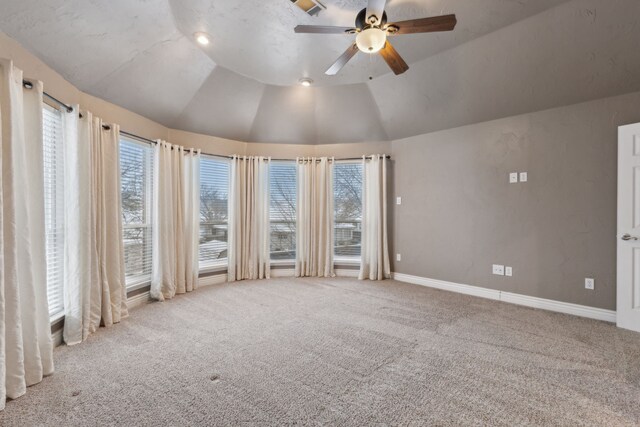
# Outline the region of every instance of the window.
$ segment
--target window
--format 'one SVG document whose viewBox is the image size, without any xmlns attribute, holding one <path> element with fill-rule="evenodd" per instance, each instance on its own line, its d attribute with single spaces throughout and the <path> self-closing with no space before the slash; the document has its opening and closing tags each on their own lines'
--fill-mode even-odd
<svg viewBox="0 0 640 427">
<path fill-rule="evenodd" d="M 230 165 L 228 161 L 220 160 L 202 155 L 200 163 L 200 227 L 199 250 L 199 262 L 201 270 L 221 265 L 227 265 L 228 220 L 228 203 L 229 187 Z"/>
<path fill-rule="evenodd" d="M 49 314 L 52 318 L 62 313 L 64 309 L 63 291 L 64 287 L 64 170 L 64 156 L 62 140 L 62 121 L 61 112 L 46 105 L 43 109 L 43 149 L 45 216 L 45 236 L 47 293 L 49 308 Z"/>
<path fill-rule="evenodd" d="M 334 208 L 335 212 L 334 231 L 334 255 L 337 260 L 344 259 L 359 259 L 361 254 L 362 216 L 362 196 L 363 170 L 361 162 L 337 162 L 334 166 Z"/>
<path fill-rule="evenodd" d="M 121 138 L 120 147 L 121 191 L 123 223 L 123 234 L 125 269 L 127 288 L 151 281 L 152 263 L 152 210 L 153 166 L 153 150 L 150 144 Z"/>
<path fill-rule="evenodd" d="M 297 172 L 295 162 L 272 162 L 270 166 L 270 248 L 272 260 L 291 260 L 295 259 L 296 238 L 296 190 Z"/>
</svg>

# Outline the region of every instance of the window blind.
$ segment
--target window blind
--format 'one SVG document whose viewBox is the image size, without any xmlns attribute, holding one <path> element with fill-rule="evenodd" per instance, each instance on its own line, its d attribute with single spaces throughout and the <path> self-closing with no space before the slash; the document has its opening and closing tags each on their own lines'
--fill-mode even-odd
<svg viewBox="0 0 640 427">
<path fill-rule="evenodd" d="M 270 248 L 272 260 L 291 260 L 295 259 L 296 240 L 296 195 L 297 183 L 296 162 L 272 162 L 270 165 Z"/>
<path fill-rule="evenodd" d="M 62 135 L 62 117 L 59 111 L 46 105 L 43 109 L 43 155 L 45 211 L 45 244 L 47 268 L 46 273 L 48 302 L 49 306 L 49 315 L 53 317 L 63 312 L 64 308 L 63 292 L 64 288 L 64 168 L 64 157 Z"/>
<path fill-rule="evenodd" d="M 153 184 L 153 148 L 149 144 L 121 138 L 120 147 L 121 193 L 123 224 L 123 235 L 126 281 L 128 289 L 140 283 L 150 282 L 152 267 L 152 206 Z"/>
<path fill-rule="evenodd" d="M 199 262 L 201 270 L 221 265 L 226 265 L 227 261 L 228 226 L 228 204 L 230 169 L 230 162 L 203 155 L 200 162 L 200 226 L 199 249 Z"/>
<path fill-rule="evenodd" d="M 359 259 L 361 254 L 362 218 L 362 198 L 363 170 L 361 162 L 337 162 L 334 166 L 334 208 L 335 212 L 334 229 L 334 253 L 335 259 Z"/>
</svg>

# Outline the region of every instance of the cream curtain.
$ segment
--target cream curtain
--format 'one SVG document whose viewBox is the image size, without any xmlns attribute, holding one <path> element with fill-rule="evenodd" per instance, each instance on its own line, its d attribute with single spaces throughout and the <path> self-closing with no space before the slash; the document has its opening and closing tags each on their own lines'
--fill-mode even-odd
<svg viewBox="0 0 640 427">
<path fill-rule="evenodd" d="M 107 125 L 89 112 L 83 112 L 80 118 L 76 105 L 73 111 L 63 114 L 64 170 L 65 229 L 64 286 L 65 318 L 63 337 L 68 345 L 80 343 L 101 326 L 110 326 L 127 316 L 124 252 L 122 237 L 122 215 L 120 191 L 119 130 L 118 125 Z"/>
<path fill-rule="evenodd" d="M 228 281 L 270 278 L 269 224 L 269 170 L 270 158 L 258 157 L 242 157 L 234 156 L 231 162 L 231 173 L 229 203 L 229 220 Z"/>
<path fill-rule="evenodd" d="M 387 166 L 386 155 L 374 155 L 369 158 L 363 157 L 364 185 L 363 184 L 362 257 L 359 279 L 382 280 L 390 277 L 390 267 L 387 234 Z"/>
<path fill-rule="evenodd" d="M 169 144 L 163 141 L 158 141 L 154 154 L 154 209 L 152 226 L 153 230 L 153 259 L 151 291 L 151 297 L 161 301 L 172 298 L 177 294 L 193 291 L 197 287 L 198 273 L 199 202 L 199 167 L 200 151 L 188 152 L 181 146 Z"/>
<path fill-rule="evenodd" d="M 0 59 L 0 298 L 0 410 L 4 409 L 7 398 L 15 399 L 26 393 L 26 388 L 41 381 L 43 377 L 54 372 L 47 299 L 46 276 L 43 169 L 42 112 L 42 82 L 34 82 L 32 90 L 24 90 L 22 71 L 14 67 L 11 61 Z"/>
<path fill-rule="evenodd" d="M 313 158 L 297 158 L 298 189 L 297 194 L 297 220 L 295 277 L 311 276 L 324 277 L 334 277 L 333 255 L 334 237 L 333 223 L 334 213 L 333 175 L 333 159 L 311 157 Z"/>
</svg>

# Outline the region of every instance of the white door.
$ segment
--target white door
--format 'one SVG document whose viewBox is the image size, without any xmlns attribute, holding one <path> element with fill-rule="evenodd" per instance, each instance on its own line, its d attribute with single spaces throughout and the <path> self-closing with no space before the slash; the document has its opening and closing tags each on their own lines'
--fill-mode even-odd
<svg viewBox="0 0 640 427">
<path fill-rule="evenodd" d="M 622 328 L 640 331 L 640 123 L 620 127 L 618 135 L 618 204 L 617 227 L 617 325 Z"/>
</svg>

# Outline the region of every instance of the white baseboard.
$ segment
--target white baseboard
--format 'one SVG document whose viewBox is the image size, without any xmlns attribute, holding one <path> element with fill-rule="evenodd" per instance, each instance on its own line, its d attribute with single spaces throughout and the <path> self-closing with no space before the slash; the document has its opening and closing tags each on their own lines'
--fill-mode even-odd
<svg viewBox="0 0 640 427">
<path fill-rule="evenodd" d="M 399 281 L 454 292 L 485 298 L 491 299 L 514 304 L 551 311 L 610 322 L 616 323 L 616 311 L 609 310 L 569 303 L 535 297 L 485 288 L 469 285 L 426 278 L 400 273 L 393 273 L 392 278 Z"/>
<path fill-rule="evenodd" d="M 336 269 L 335 272 L 336 276 L 338 277 L 357 278 L 359 274 L 359 270 L 353 269 Z"/>
<path fill-rule="evenodd" d="M 63 329 L 61 329 L 51 334 L 53 345 L 54 348 L 59 346 L 63 344 Z"/>
<path fill-rule="evenodd" d="M 295 273 L 295 270 L 291 268 L 288 268 L 284 269 L 271 269 L 270 274 L 270 278 L 275 278 L 294 277 Z"/>
<path fill-rule="evenodd" d="M 149 291 L 146 291 L 146 292 L 136 295 L 127 299 L 127 308 L 130 310 L 146 304 L 150 302 L 150 295 Z"/>
<path fill-rule="evenodd" d="M 208 286 L 221 284 L 226 283 L 228 279 L 228 275 L 226 273 L 222 274 L 218 274 L 204 277 L 200 277 L 198 283 L 198 287 L 204 287 Z"/>
<path fill-rule="evenodd" d="M 274 278 L 295 277 L 295 269 L 272 269 L 269 277 Z M 337 277 L 346 277 L 357 278 L 360 270 L 344 269 L 336 269 L 335 273 Z"/>
</svg>

